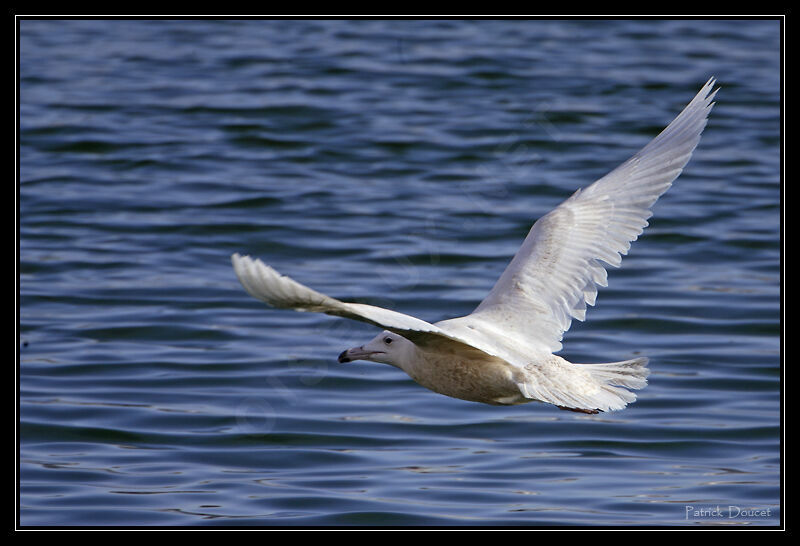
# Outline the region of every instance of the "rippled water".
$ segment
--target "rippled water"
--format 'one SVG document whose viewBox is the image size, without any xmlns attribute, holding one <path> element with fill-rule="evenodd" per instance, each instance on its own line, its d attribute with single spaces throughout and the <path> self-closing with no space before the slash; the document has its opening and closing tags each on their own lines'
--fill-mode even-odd
<svg viewBox="0 0 800 546">
<path fill-rule="evenodd" d="M 780 26 L 773 20 L 578 21 L 265 21 L 21 20 L 19 26 L 19 526 L 230 525 L 275 526 L 355 525 L 645 525 L 777 525 L 781 522 L 780 287 Z M 653 374 L 638 400 L 625 411 L 589 416 L 541 405 L 490 407 L 443 397 L 421 388 L 396 369 L 368 362 L 336 364 L 338 352 L 373 337 L 375 328 L 331 317 L 269 309 L 244 293 L 229 264 L 231 252 L 252 253 L 298 280 L 336 297 L 386 306 L 432 321 L 467 314 L 483 298 L 538 217 L 627 158 L 663 128 L 713 74 L 722 88 L 705 134 L 688 168 L 656 206 L 654 218 L 583 322 L 565 335 L 563 357 L 584 363 L 649 355 Z"/>
</svg>

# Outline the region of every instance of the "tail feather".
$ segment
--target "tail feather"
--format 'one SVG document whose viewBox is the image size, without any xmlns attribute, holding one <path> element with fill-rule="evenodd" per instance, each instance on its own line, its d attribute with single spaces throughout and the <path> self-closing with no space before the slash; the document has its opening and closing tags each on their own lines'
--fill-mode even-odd
<svg viewBox="0 0 800 546">
<path fill-rule="evenodd" d="M 599 410 L 616 410 L 624 408 L 627 404 L 636 400 L 636 395 L 625 389 L 641 389 L 647 385 L 647 377 L 650 371 L 647 367 L 648 358 L 643 357 L 619 362 L 595 364 L 583 364 L 580 368 L 589 372 L 592 377 L 602 384 L 600 393 L 596 395 Z"/>
<path fill-rule="evenodd" d="M 636 389 L 644 388 L 647 384 L 647 377 L 650 372 L 647 366 L 648 362 L 648 358 L 644 357 L 619 362 L 596 364 L 588 364 L 582 365 L 585 370 L 589 372 L 592 376 L 606 384 Z"/>
</svg>

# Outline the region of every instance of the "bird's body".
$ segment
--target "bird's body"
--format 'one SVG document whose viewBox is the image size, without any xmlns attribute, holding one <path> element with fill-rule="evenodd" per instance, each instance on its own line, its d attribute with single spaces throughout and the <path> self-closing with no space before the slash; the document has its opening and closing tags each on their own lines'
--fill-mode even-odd
<svg viewBox="0 0 800 546">
<path fill-rule="evenodd" d="M 554 379 L 569 385 L 570 390 L 585 395 L 595 395 L 605 387 L 603 382 L 592 376 L 590 365 L 575 365 L 556 355 L 547 355 L 539 359 L 531 359 L 531 363 L 521 369 L 500 358 L 484 354 L 460 354 L 456 351 L 421 351 L 417 358 L 405 370 L 411 378 L 422 386 L 440 394 L 460 399 L 494 405 L 514 405 L 527 403 L 538 399 L 526 396 L 520 386 L 543 374 L 550 374 L 550 381 Z M 644 387 L 646 374 L 646 359 L 638 359 L 635 363 Z M 593 408 L 558 406 L 567 409 L 593 410 Z"/>
<path fill-rule="evenodd" d="M 471 348 L 452 344 L 442 350 L 427 350 L 414 345 L 414 358 L 402 361 L 398 364 L 412 379 L 424 387 L 440 394 L 465 400 L 495 405 L 509 405 L 531 400 L 525 400 L 516 384 L 515 378 L 520 375 L 520 371 L 502 359 Z"/>
<path fill-rule="evenodd" d="M 422 386 L 440 394 L 460 399 L 495 405 L 511 405 L 525 401 L 514 381 L 514 376 L 520 373 L 502 359 L 488 355 L 464 355 L 449 351 L 433 352 L 420 351 L 419 357 L 405 370 L 411 378 Z"/>
<path fill-rule="evenodd" d="M 605 364 L 574 364 L 553 353 L 561 350 L 561 339 L 573 319 L 585 320 L 586 305 L 594 305 L 598 286 L 607 286 L 605 264 L 616 267 L 646 225 L 652 204 L 667 190 L 689 160 L 705 126 L 715 93 L 713 77 L 673 122 L 637 154 L 604 177 L 584 189 L 578 191 L 552 211 L 538 220 L 493 289 L 471 314 L 431 324 L 411 316 L 370 305 L 341 302 L 283 276 L 259 260 L 234 254 L 232 260 L 237 276 L 249 294 L 276 307 L 331 314 L 374 324 L 385 330 L 368 343 L 342 352 L 339 362 L 363 359 L 387 363 L 402 369 L 419 384 L 435 392 L 456 398 L 495 405 L 508 405 L 538 401 L 585 413 L 621 409 L 637 398 L 630 390 L 646 386 L 647 357 Z"/>
<path fill-rule="evenodd" d="M 573 364 L 559 356 L 545 352 L 530 354 L 526 357 L 507 360 L 463 343 L 449 342 L 437 342 L 437 336 L 417 337 L 416 344 L 399 335 L 384 331 L 367 344 L 344 351 L 339 355 L 339 362 L 366 359 L 388 363 L 401 369 L 419 384 L 435 392 L 455 398 L 494 405 L 516 405 L 538 400 L 552 403 L 561 408 L 593 412 L 598 409 L 613 409 L 636 398 L 628 390 L 607 384 L 612 378 L 617 385 L 640 388 L 646 385 L 647 359 L 643 358 L 608 364 Z M 508 360 L 526 362 L 521 366 L 513 365 Z"/>
</svg>

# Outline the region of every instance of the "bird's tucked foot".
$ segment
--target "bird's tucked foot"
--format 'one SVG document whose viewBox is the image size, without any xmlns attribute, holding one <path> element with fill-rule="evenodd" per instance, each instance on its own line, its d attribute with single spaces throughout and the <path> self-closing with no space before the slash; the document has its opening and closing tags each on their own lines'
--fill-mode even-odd
<svg viewBox="0 0 800 546">
<path fill-rule="evenodd" d="M 557 406 L 559 409 L 564 410 L 582 413 L 591 414 L 597 414 L 601 412 L 601 410 L 596 409 L 574 408 L 563 406 Z"/>
</svg>

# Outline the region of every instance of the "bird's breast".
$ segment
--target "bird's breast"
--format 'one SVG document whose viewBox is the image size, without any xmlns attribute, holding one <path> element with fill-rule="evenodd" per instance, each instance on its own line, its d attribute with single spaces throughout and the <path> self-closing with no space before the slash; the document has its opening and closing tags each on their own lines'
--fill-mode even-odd
<svg viewBox="0 0 800 546">
<path fill-rule="evenodd" d="M 514 368 L 502 359 L 487 355 L 480 358 L 472 358 L 454 354 L 434 354 L 428 353 L 423 356 L 418 365 L 407 371 L 410 377 L 423 386 L 437 393 L 460 399 L 496 405 L 508 405 L 531 401 L 522 395 L 514 380 Z"/>
</svg>

